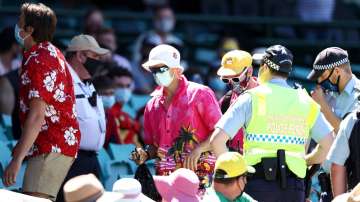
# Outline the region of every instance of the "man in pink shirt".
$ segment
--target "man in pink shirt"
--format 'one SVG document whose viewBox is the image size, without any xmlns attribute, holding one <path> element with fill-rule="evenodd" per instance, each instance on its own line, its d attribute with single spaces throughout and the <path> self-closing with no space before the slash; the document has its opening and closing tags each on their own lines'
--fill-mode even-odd
<svg viewBox="0 0 360 202">
<path fill-rule="evenodd" d="M 212 90 L 205 86 L 188 81 L 182 73 L 183 69 L 180 64 L 180 54 L 174 47 L 167 45 L 159 45 L 152 49 L 149 55 L 149 61 L 143 64 L 144 68 L 152 73 L 158 86 L 151 95 L 152 99 L 147 103 L 144 114 L 144 141 L 147 146 L 145 149 L 137 148 L 137 152 L 133 153 L 133 157 L 139 165 L 148 159 L 157 158 L 156 169 L 157 175 L 168 175 L 178 168 L 185 167 L 184 161 L 190 152 L 207 139 L 213 130 L 215 125 L 221 116 L 221 112 L 218 103 Z M 194 170 L 200 179 L 206 180 L 208 176 L 212 175 L 215 159 L 210 153 L 202 153 Z"/>
<path fill-rule="evenodd" d="M 248 52 L 240 50 L 233 50 L 226 53 L 223 57 L 221 62 L 221 66 L 217 73 L 221 80 L 230 86 L 231 90 L 226 93 L 220 100 L 219 103 L 222 113 L 226 112 L 230 105 L 236 101 L 237 97 L 245 91 L 255 87 L 259 85 L 256 77 L 251 76 L 253 72 L 252 63 L 252 56 Z M 244 131 L 242 127 L 233 139 L 228 142 L 228 146 L 230 150 L 237 151 L 242 154 L 243 152 L 243 141 Z"/>
</svg>

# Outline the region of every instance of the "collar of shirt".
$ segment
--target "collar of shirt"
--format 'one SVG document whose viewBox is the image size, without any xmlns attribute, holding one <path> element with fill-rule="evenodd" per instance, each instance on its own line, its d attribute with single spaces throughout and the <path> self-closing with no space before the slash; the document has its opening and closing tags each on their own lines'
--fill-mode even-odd
<svg viewBox="0 0 360 202">
<path fill-rule="evenodd" d="M 183 75 L 182 75 L 179 81 L 178 87 L 174 95 L 175 95 L 173 99 L 179 96 L 186 90 L 189 83 L 185 76 Z M 164 87 L 158 86 L 151 94 L 152 97 L 162 97 L 166 96 L 164 91 Z"/>
<path fill-rule="evenodd" d="M 269 83 L 278 85 L 282 87 L 285 87 L 290 88 L 290 87 L 287 82 L 286 79 L 282 78 L 275 77 L 277 78 L 272 78 L 269 82 Z"/>
<path fill-rule="evenodd" d="M 46 42 L 38 43 L 34 45 L 29 49 L 23 52 L 24 58 L 27 58 L 28 57 L 32 54 L 34 54 L 32 53 L 40 48 L 40 46 L 49 46 L 47 45 L 51 42 L 44 41 Z"/>
<path fill-rule="evenodd" d="M 85 95 L 86 96 L 90 97 L 94 91 L 96 91 L 93 85 L 94 84 L 86 84 L 82 81 L 78 75 L 69 63 L 66 63 L 68 67 L 70 73 L 72 77 L 74 84 L 79 86 Z M 79 94 L 78 93 L 76 89 L 76 85 L 75 87 L 75 94 Z"/>
<path fill-rule="evenodd" d="M 345 94 L 351 95 L 356 84 L 356 81 L 357 79 L 355 75 L 352 75 L 352 77 L 348 82 L 345 87 L 342 93 L 347 93 Z"/>
</svg>

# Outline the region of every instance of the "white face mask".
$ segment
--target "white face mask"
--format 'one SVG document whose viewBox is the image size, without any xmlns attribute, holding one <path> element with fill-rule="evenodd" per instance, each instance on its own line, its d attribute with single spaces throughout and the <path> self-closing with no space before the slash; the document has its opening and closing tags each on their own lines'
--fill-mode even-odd
<svg viewBox="0 0 360 202">
<path fill-rule="evenodd" d="M 157 29 L 162 32 L 168 33 L 172 31 L 174 27 L 174 20 L 170 18 L 162 18 L 164 19 L 160 19 L 155 22 L 155 25 L 156 29 Z"/>
<path fill-rule="evenodd" d="M 159 86 L 168 87 L 171 83 L 172 82 L 174 77 L 170 74 L 170 71 L 165 71 L 167 72 L 160 73 L 156 73 L 154 76 L 156 82 Z"/>
</svg>

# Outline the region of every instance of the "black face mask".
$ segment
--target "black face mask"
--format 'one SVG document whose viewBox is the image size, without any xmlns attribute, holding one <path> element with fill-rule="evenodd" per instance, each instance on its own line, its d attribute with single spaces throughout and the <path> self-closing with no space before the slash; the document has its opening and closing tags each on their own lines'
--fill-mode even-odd
<svg viewBox="0 0 360 202">
<path fill-rule="evenodd" d="M 340 76 L 338 76 L 336 84 L 334 84 L 330 81 L 329 77 L 330 78 L 334 71 L 334 69 L 333 69 L 327 79 L 326 79 L 320 83 L 319 84 L 324 90 L 334 92 L 339 93 L 339 86 Z"/>
<path fill-rule="evenodd" d="M 91 76 L 94 77 L 100 74 L 100 73 L 104 67 L 104 63 L 102 62 L 88 57 L 86 60 L 86 62 L 84 64 L 85 67 Z"/>
</svg>

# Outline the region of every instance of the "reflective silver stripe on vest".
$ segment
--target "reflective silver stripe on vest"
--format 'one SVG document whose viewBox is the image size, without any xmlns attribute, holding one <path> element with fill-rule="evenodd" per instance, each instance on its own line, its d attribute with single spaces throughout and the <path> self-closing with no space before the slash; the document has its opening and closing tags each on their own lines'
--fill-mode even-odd
<svg viewBox="0 0 360 202">
<path fill-rule="evenodd" d="M 272 153 L 276 155 L 277 151 L 271 150 L 262 149 L 258 148 L 253 148 L 247 151 L 245 151 L 245 156 L 250 155 L 261 155 L 265 154 Z M 302 153 L 287 151 L 285 151 L 285 154 L 291 156 L 303 159 L 305 158 L 305 153 L 300 152 Z"/>
<path fill-rule="evenodd" d="M 246 134 L 246 139 L 247 141 L 262 142 L 268 142 L 275 143 L 288 144 L 305 145 L 306 142 L 306 138 L 302 137 L 293 136 L 283 135 L 279 135 L 261 134 Z"/>
</svg>

